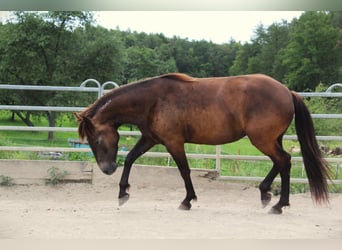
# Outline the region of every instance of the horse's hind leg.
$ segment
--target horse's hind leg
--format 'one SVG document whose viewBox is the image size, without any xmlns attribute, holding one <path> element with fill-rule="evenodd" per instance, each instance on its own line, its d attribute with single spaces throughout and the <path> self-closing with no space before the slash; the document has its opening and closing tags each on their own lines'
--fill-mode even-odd
<svg viewBox="0 0 342 250">
<path fill-rule="evenodd" d="M 280 175 L 281 179 L 281 190 L 280 199 L 278 203 L 272 207 L 271 213 L 280 214 L 282 213 L 282 207 L 290 205 L 289 201 L 290 185 L 290 180 L 291 160 L 291 156 L 286 152 L 282 150 L 280 160 L 279 159 L 279 158 L 275 160 L 272 159 L 275 163 L 279 170 Z"/>
<path fill-rule="evenodd" d="M 272 208 L 270 212 L 273 213 L 278 214 L 282 213 L 282 207 L 289 206 L 290 179 L 291 159 L 289 154 L 283 150 L 281 136 L 274 143 L 270 139 L 269 143 L 251 139 L 252 143 L 260 150 L 266 155 L 270 157 L 274 163 L 273 167 L 269 173 L 259 187 L 261 192 L 261 196 L 262 204 L 266 205 L 270 202 L 271 196 L 269 192 L 272 183 L 277 174 L 280 173 L 281 179 L 281 190 L 280 199 L 278 203 L 274 206 Z"/>
<path fill-rule="evenodd" d="M 290 159 L 291 159 L 290 155 L 284 151 L 282 151 L 281 156 L 282 157 L 273 158 L 271 157 L 274 162 L 275 162 L 275 166 L 278 167 L 281 179 L 281 190 L 280 199 L 277 204 L 273 206 L 270 212 L 271 213 L 277 214 L 281 214 L 282 212 L 282 207 L 290 205 L 289 201 L 290 185 L 290 175 L 291 163 Z"/>
</svg>

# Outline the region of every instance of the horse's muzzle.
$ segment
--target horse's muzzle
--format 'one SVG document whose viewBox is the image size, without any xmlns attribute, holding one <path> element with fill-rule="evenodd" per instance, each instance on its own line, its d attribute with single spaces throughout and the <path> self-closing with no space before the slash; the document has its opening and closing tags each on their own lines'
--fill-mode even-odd
<svg viewBox="0 0 342 250">
<path fill-rule="evenodd" d="M 115 162 L 110 162 L 112 163 L 100 163 L 99 166 L 103 173 L 107 175 L 112 175 L 116 170 L 118 166 Z"/>
</svg>

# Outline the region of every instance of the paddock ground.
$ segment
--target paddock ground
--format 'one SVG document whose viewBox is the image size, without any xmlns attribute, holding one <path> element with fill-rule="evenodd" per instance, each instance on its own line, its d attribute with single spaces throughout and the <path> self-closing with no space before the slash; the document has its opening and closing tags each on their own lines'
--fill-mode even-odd
<svg viewBox="0 0 342 250">
<path fill-rule="evenodd" d="M 206 172 L 198 171 L 192 171 L 192 178 L 198 198 L 190 211 L 181 211 L 177 209 L 180 202 L 185 197 L 185 192 L 182 181 L 177 169 L 135 166 L 132 170 L 130 181 L 131 185 L 131 198 L 125 205 L 119 208 L 117 203 L 118 183 L 122 168 L 112 176 L 106 176 L 98 171 L 93 172 L 96 177 L 93 184 L 79 183 L 60 184 L 56 186 L 36 185 L 18 185 L 7 187 L 0 187 L 0 238 L 63 239 L 180 239 L 186 238 L 197 239 L 296 239 L 342 239 L 342 194 L 332 194 L 330 205 L 318 206 L 314 205 L 309 194 L 297 194 L 290 197 L 291 207 L 285 209 L 283 215 L 274 215 L 268 214 L 269 207 L 262 209 L 259 199 L 259 190 L 251 183 L 225 182 L 211 179 L 206 176 Z M 279 199 L 274 196 L 271 205 Z"/>
</svg>

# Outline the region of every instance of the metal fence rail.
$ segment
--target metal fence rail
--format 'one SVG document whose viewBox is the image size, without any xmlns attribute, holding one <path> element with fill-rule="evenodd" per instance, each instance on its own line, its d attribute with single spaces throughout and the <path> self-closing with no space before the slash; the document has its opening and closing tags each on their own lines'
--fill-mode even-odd
<svg viewBox="0 0 342 250">
<path fill-rule="evenodd" d="M 66 112 L 79 112 L 85 109 L 83 108 L 85 107 L 67 107 L 49 106 L 32 106 L 14 105 L 0 105 L 0 110 L 20 111 L 47 111 Z"/>
<path fill-rule="evenodd" d="M 97 92 L 99 98 L 106 92 L 105 87 L 109 85 L 116 87 L 119 86 L 114 82 L 106 82 L 102 85 L 96 80 L 92 79 L 88 79 L 81 84 L 80 87 L 44 86 L 18 85 L 12 85 L 0 84 L 0 89 L 15 90 L 46 91 L 66 91 L 89 92 Z M 216 154 L 194 154 L 188 153 L 186 157 L 196 159 L 216 159 L 216 171 L 220 172 L 220 161 L 224 159 L 235 160 L 261 161 L 269 160 L 269 158 L 265 156 L 230 155 L 221 154 L 221 146 L 216 146 Z M 45 111 L 68 112 L 77 112 L 82 111 L 85 107 L 71 107 L 39 106 L 5 105 L 0 105 L 0 110 L 13 110 Z M 57 152 L 90 152 L 90 148 L 79 148 L 47 147 L 27 147 L 5 146 L 0 146 L 0 151 L 25 151 L 48 152 L 54 151 Z M 36 127 L 14 126 L 0 126 L 0 130 L 9 131 L 47 131 L 70 132 L 77 132 L 77 128 L 65 127 Z M 299 93 L 302 97 L 342 97 L 342 93 L 336 93 L 330 92 L 336 87 L 342 87 L 342 84 L 338 83 L 330 86 L 326 92 L 307 93 L 303 92 Z M 312 118 L 323 119 L 342 119 L 342 114 L 312 114 Z M 224 179 L 235 180 L 260 180 L 261 177 L 224 176 L 219 176 Z M 168 153 L 156 152 L 146 152 L 144 155 L 148 157 L 171 157 Z M 317 140 L 342 141 L 342 136 L 317 136 Z M 142 134 L 138 131 L 119 131 L 120 135 L 133 136 L 138 136 Z M 342 162 L 342 158 L 325 158 L 329 162 L 335 164 L 339 167 Z M 297 135 L 288 135 L 283 138 L 289 140 L 297 140 Z M 292 161 L 302 161 L 302 157 L 292 157 Z M 87 87 L 87 83 L 95 83 L 98 87 Z M 118 151 L 118 155 L 127 156 L 127 152 Z M 307 179 L 297 179 L 293 182 L 307 182 Z M 338 181 L 334 183 L 342 184 L 342 181 Z"/>
<path fill-rule="evenodd" d="M 81 83 L 82 84 L 78 87 L 62 86 L 53 86 L 21 85 L 0 84 L 0 89 L 15 90 L 19 90 L 40 91 L 66 91 L 87 92 L 97 92 L 98 94 L 98 98 L 100 98 L 104 93 L 108 91 L 109 90 L 105 90 L 105 87 L 111 85 L 115 88 L 120 86 L 118 84 L 112 81 L 108 81 L 104 83 L 101 86 L 101 83 L 95 79 L 88 79 Z M 88 82 L 89 83 L 95 83 L 97 87 L 87 87 Z"/>
</svg>

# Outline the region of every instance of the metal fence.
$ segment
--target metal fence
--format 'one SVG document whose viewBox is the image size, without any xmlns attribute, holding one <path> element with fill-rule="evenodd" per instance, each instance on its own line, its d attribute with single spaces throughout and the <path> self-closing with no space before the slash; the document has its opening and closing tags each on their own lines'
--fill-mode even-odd
<svg viewBox="0 0 342 250">
<path fill-rule="evenodd" d="M 0 84 L 0 89 L 15 90 L 42 91 L 65 91 L 88 92 L 98 92 L 98 98 L 108 91 L 104 88 L 108 86 L 117 87 L 119 86 L 114 82 L 109 81 L 102 84 L 94 79 L 89 79 L 85 81 L 78 87 L 46 86 L 18 85 L 14 85 Z M 269 160 L 269 158 L 265 156 L 231 155 L 222 154 L 221 150 L 221 146 L 217 145 L 215 154 L 199 154 L 187 153 L 187 158 L 200 159 L 214 159 L 216 163 L 216 170 L 219 174 L 221 171 L 221 160 L 227 159 L 232 160 L 262 161 Z M 82 111 L 85 107 L 66 107 L 44 106 L 3 105 L 0 105 L 0 110 L 23 111 L 49 111 L 72 112 L 77 112 Z M 30 147 L 8 146 L 0 146 L 0 151 L 22 151 L 45 152 L 91 152 L 90 148 L 52 147 Z M 14 126 L 0 126 L 0 130 L 7 131 L 47 131 L 70 132 L 76 132 L 78 128 L 70 127 L 36 127 Z M 298 93 L 304 97 L 333 97 L 342 98 L 342 92 L 332 92 L 335 87 L 342 87 L 342 83 L 337 83 L 330 86 L 326 92 L 316 92 L 310 93 L 304 92 Z M 342 114 L 312 114 L 312 118 L 325 119 L 342 119 Z M 258 177 L 228 176 L 219 176 L 223 179 L 236 180 L 261 180 L 264 178 Z M 338 141 L 342 141 L 342 136 L 317 136 L 317 140 Z M 146 152 L 144 155 L 148 157 L 171 157 L 168 153 L 156 152 Z M 119 135 L 130 136 L 139 136 L 141 132 L 135 131 L 119 131 Z M 342 158 L 325 158 L 329 163 L 336 164 L 338 169 L 342 162 Z M 288 135 L 283 137 L 286 140 L 297 140 L 297 135 Z M 301 179 L 297 178 L 291 180 L 294 182 L 302 182 L 306 183 L 307 179 Z M 292 161 L 302 161 L 302 157 L 292 157 Z M 128 152 L 119 151 L 117 155 L 126 156 Z M 95 83 L 97 87 L 92 87 L 86 86 L 90 83 Z M 338 181 L 334 183 L 342 183 L 342 181 Z"/>
</svg>

